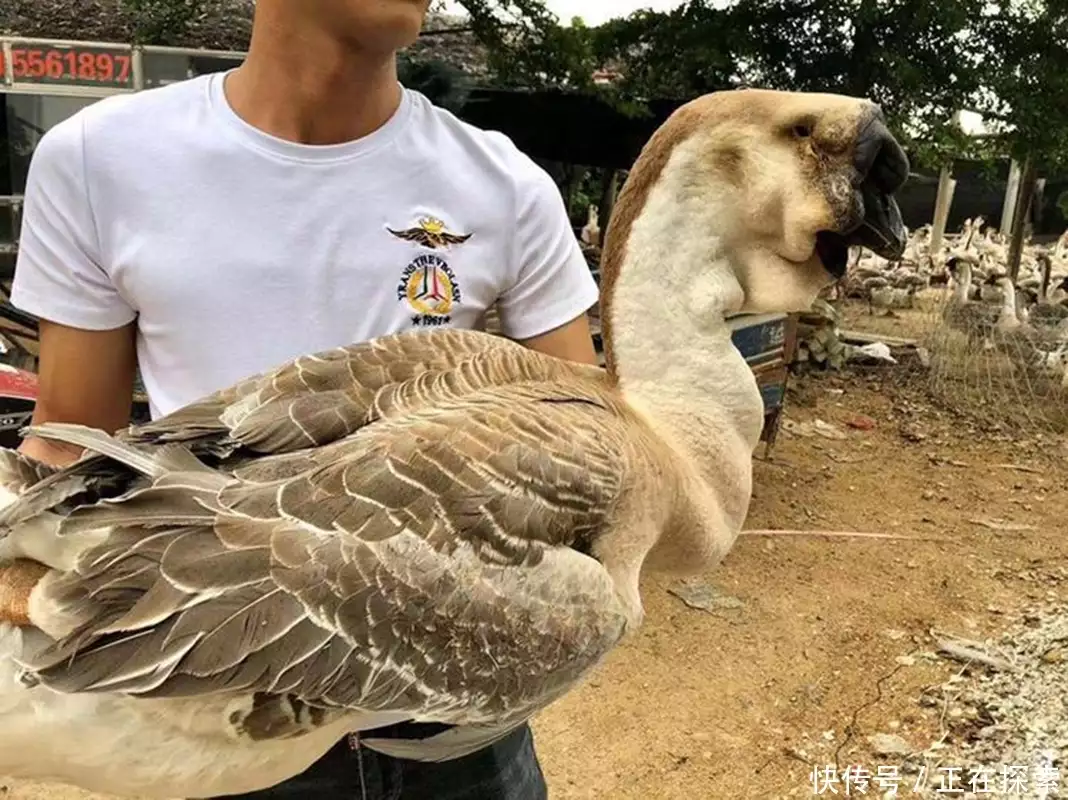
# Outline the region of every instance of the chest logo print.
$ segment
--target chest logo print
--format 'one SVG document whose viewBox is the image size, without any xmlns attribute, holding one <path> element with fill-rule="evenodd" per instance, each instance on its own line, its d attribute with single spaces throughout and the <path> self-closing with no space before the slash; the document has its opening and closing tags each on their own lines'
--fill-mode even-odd
<svg viewBox="0 0 1068 800">
<path fill-rule="evenodd" d="M 448 324 L 451 320 L 451 312 L 462 300 L 462 294 L 456 275 L 443 258 L 433 254 L 425 254 L 417 257 L 404 269 L 397 287 L 397 298 L 406 304 L 413 313 L 411 321 L 414 326 L 439 326 Z"/>
<path fill-rule="evenodd" d="M 416 243 L 431 249 L 443 249 L 452 245 L 461 244 L 470 239 L 472 234 L 456 234 L 448 231 L 443 221 L 431 216 L 425 216 L 418 220 L 416 226 L 403 230 L 396 230 L 386 226 L 389 233 L 399 238 Z"/>
</svg>

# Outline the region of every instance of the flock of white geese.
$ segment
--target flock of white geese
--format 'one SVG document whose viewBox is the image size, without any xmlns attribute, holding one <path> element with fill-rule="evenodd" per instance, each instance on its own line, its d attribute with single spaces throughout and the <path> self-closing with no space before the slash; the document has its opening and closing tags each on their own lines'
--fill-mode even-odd
<svg viewBox="0 0 1068 800">
<path fill-rule="evenodd" d="M 30 433 L 87 448 L 79 462 L 54 470 L 7 449 L 0 452 L 7 502 L 0 519 L 0 776 L 62 782 L 114 795 L 196 799 L 269 787 L 301 772 L 346 735 L 356 731 L 360 746 L 405 758 L 439 760 L 460 757 L 508 733 L 568 691 L 643 619 L 638 577 L 648 567 L 683 573 L 709 570 L 731 549 L 747 514 L 763 409 L 755 377 L 731 341 L 729 314 L 806 310 L 824 287 L 846 273 L 849 245 L 869 245 L 888 259 L 900 258 L 907 239 L 893 195 L 906 179 L 909 164 L 874 104 L 850 97 L 746 90 L 709 95 L 680 108 L 649 141 L 628 176 L 609 225 L 600 277 L 606 369 L 551 358 L 489 333 L 443 329 L 397 334 L 296 359 L 153 421 L 110 435 L 76 425 L 45 424 Z M 376 737 L 376 729 L 406 720 L 448 726 L 424 740 Z"/>
<path fill-rule="evenodd" d="M 967 336 L 976 346 L 986 350 L 1002 350 L 1022 360 L 1024 364 L 1058 378 L 1064 388 L 1068 389 L 1068 230 L 1051 245 L 1024 242 L 1018 274 L 1014 281 L 1008 274 L 1009 240 L 994 228 L 984 228 L 982 217 L 966 220 L 959 234 L 946 236 L 939 248 L 931 248 L 931 226 L 925 226 L 911 233 L 903 256 L 892 261 L 867 252 L 854 252 L 852 268 L 838 291 L 848 296 L 866 299 L 874 309 L 912 308 L 918 295 L 933 290 L 948 293 L 943 309 L 943 322 Z"/>
</svg>

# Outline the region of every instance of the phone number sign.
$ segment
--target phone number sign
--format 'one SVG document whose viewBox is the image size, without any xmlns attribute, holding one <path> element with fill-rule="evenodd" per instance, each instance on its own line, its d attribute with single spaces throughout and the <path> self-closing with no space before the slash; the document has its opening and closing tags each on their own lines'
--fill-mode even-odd
<svg viewBox="0 0 1068 800">
<path fill-rule="evenodd" d="M 132 52 L 128 49 L 103 46 L 60 46 L 49 44 L 29 42 L 12 43 L 8 52 L 0 52 L 0 74 L 8 75 L 14 84 L 34 84 L 67 85 L 115 88 L 133 88 Z"/>
</svg>

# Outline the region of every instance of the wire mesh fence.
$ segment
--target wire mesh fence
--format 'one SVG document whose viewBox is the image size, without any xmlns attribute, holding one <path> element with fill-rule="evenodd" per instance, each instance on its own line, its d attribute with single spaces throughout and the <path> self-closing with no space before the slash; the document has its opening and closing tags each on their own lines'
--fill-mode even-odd
<svg viewBox="0 0 1068 800">
<path fill-rule="evenodd" d="M 928 228 L 914 232 L 904 258 L 894 265 L 867 254 L 855 253 L 847 276 L 802 319 L 801 369 L 841 369 L 852 362 L 885 363 L 890 381 L 912 383 L 926 390 L 937 404 L 1000 429 L 1032 433 L 1068 434 L 1068 238 L 1047 244 L 1026 243 L 1017 280 L 1007 278 L 1007 242 L 996 233 L 983 233 L 981 220 L 946 238 L 940 247 L 930 248 Z"/>
</svg>

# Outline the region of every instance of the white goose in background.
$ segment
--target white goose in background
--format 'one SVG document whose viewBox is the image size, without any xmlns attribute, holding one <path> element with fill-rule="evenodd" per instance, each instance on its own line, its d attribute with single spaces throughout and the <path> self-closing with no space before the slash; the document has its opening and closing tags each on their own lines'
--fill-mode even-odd
<svg viewBox="0 0 1068 800">
<path fill-rule="evenodd" d="M 601 246 L 602 242 L 602 234 L 598 222 L 599 210 L 596 205 L 590 204 L 588 208 L 587 222 L 580 231 L 580 241 L 589 246 Z"/>
<path fill-rule="evenodd" d="M 726 314 L 807 309 L 821 289 L 845 270 L 849 244 L 870 245 L 886 258 L 900 258 L 906 238 L 892 195 L 909 174 L 906 158 L 870 102 L 839 96 L 746 90 L 710 95 L 683 106 L 650 140 L 630 173 L 615 210 L 604 250 L 601 310 L 608 371 L 547 357 L 491 334 L 443 329 L 397 335 L 302 358 L 115 437 L 76 426 L 44 425 L 36 434 L 89 447 L 90 455 L 55 473 L 4 450 L 9 486 L 19 494 L 1 517 L 0 774 L 66 783 L 119 795 L 192 798 L 246 792 L 273 785 L 304 770 L 348 731 L 360 731 L 360 745 L 407 758 L 446 759 L 483 747 L 567 692 L 643 619 L 638 577 L 645 566 L 688 572 L 708 570 L 729 551 L 746 517 L 751 492 L 751 455 L 761 432 L 763 406 L 754 376 L 731 340 Z M 408 720 L 456 726 L 420 742 L 375 738 L 373 728 Z"/>
<path fill-rule="evenodd" d="M 1068 305 L 1050 300 L 1050 283 L 1052 275 L 1052 259 L 1047 253 L 1039 253 L 1038 260 L 1040 271 L 1040 283 L 1037 298 L 1037 302 L 1030 307 L 1029 312 L 1030 319 L 1037 325 L 1041 326 L 1056 327 L 1064 324 L 1068 317 Z"/>
<path fill-rule="evenodd" d="M 1068 304 L 1068 276 L 1062 278 L 1058 281 L 1057 285 L 1052 288 L 1049 293 L 1049 302 L 1056 303 L 1063 305 Z"/>
<path fill-rule="evenodd" d="M 960 257 L 952 256 L 946 264 L 953 278 L 953 288 L 949 299 L 943 310 L 943 318 L 947 325 L 962 331 L 973 341 L 985 340 L 993 326 L 1003 312 L 998 306 L 972 298 L 974 286 L 972 281 L 974 258 L 970 256 Z"/>
<path fill-rule="evenodd" d="M 1068 367 L 1068 323 L 1061 321 L 1054 326 L 1038 324 L 1023 314 L 1018 302 L 1018 292 L 1011 278 L 1000 279 L 1004 297 L 1001 310 L 993 329 L 997 332 L 993 345 L 1014 355 L 1022 357 L 1022 361 L 1032 367 L 1061 377 L 1062 385 L 1068 386 L 1068 378 L 1064 375 Z"/>
</svg>

